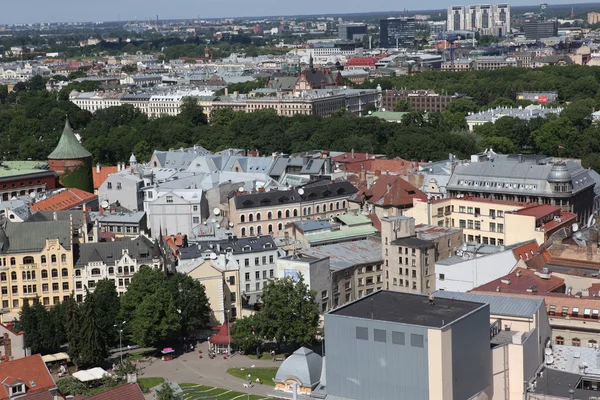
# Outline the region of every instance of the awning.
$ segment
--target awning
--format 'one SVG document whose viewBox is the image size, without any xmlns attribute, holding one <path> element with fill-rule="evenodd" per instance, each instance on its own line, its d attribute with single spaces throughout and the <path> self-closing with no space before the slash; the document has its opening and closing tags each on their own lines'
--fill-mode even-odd
<svg viewBox="0 0 600 400">
<path fill-rule="evenodd" d="M 166 354 L 173 353 L 174 351 L 174 349 L 169 347 L 170 348 L 164 348 L 161 352 L 162 354 Z"/>
<path fill-rule="evenodd" d="M 209 338 L 209 342 L 213 344 L 221 345 L 225 345 L 234 342 L 229 333 L 229 326 L 227 322 L 225 322 L 221 327 L 219 331 L 216 335 L 214 335 Z"/>
<path fill-rule="evenodd" d="M 104 376 L 109 374 L 106 371 L 99 367 L 96 367 L 88 370 L 84 370 L 73 373 L 73 377 L 77 379 L 82 382 L 87 382 L 102 379 Z"/>
<path fill-rule="evenodd" d="M 70 356 L 66 353 L 63 352 L 54 354 L 48 355 L 41 356 L 44 363 L 47 363 L 61 361 L 70 361 Z"/>
</svg>

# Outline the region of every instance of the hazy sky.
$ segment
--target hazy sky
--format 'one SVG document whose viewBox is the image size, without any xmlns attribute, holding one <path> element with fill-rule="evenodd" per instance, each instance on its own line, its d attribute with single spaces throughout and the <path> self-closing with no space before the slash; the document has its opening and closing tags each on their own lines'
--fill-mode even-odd
<svg viewBox="0 0 600 400">
<path fill-rule="evenodd" d="M 154 18 L 158 14 L 160 18 L 201 18 L 254 16 L 265 15 L 274 16 L 278 15 L 342 13 L 385 11 L 400 11 L 406 7 L 424 9 L 439 9 L 455 4 L 476 4 L 476 1 L 461 1 L 423 0 L 419 2 L 402 2 L 391 0 L 331 0 L 327 1 L 313 0 L 294 1 L 290 0 L 52 0 L 21 0 L 15 1 L 1 0 L 0 11 L 0 24 L 13 23 L 128 20 Z M 533 5 L 539 3 L 534 0 L 518 0 L 509 2 L 513 5 Z M 569 2 L 564 0 L 549 0 L 548 4 L 564 4 Z M 577 3 L 586 2 L 578 0 Z"/>
</svg>

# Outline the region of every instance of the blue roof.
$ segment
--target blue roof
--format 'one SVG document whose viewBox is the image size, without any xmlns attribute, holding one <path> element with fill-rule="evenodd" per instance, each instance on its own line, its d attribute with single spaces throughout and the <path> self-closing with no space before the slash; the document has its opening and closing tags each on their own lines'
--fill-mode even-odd
<svg viewBox="0 0 600 400">
<path fill-rule="evenodd" d="M 489 304 L 490 308 L 490 314 L 528 318 L 532 317 L 543 304 L 544 299 L 532 299 L 500 295 L 443 291 L 436 291 L 434 296 L 440 298 L 461 300 Z"/>
</svg>

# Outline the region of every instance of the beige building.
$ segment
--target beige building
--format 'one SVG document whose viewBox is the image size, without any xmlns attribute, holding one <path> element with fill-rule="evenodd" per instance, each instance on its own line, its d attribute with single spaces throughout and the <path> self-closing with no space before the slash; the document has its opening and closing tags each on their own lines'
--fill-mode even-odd
<svg viewBox="0 0 600 400">
<path fill-rule="evenodd" d="M 242 237 L 260 235 L 283 236 L 286 224 L 307 218 L 318 220 L 324 220 L 348 213 L 348 198 L 358 190 L 352 184 L 346 181 L 337 182 L 331 181 L 318 181 L 300 188 L 283 191 L 261 191 L 254 193 L 236 193 L 229 198 L 228 217 L 234 225 L 233 229 L 238 236 Z"/>
<path fill-rule="evenodd" d="M 454 227 L 462 229 L 465 242 L 495 245 L 510 245 L 534 239 L 540 244 L 544 243 L 553 233 L 563 228 L 569 228 L 576 222 L 577 214 L 561 211 L 559 206 L 554 206 L 547 204 L 524 203 L 499 200 L 488 198 L 462 197 L 458 198 L 449 198 L 427 202 L 415 201 L 414 207 L 406 211 L 404 215 L 414 217 L 416 222 L 444 227 Z"/>
<path fill-rule="evenodd" d="M 385 217 L 381 219 L 382 257 L 384 261 L 384 267 L 386 280 L 385 287 L 390 290 L 415 293 L 428 293 L 434 291 L 436 281 L 435 262 L 451 256 L 456 248 L 463 243 L 461 229 L 439 228 L 432 226 L 421 226 L 417 229 L 415 225 L 415 218 L 397 216 L 395 217 Z"/>
<path fill-rule="evenodd" d="M 241 316 L 242 306 L 242 298 L 240 286 L 239 265 L 235 258 L 230 254 L 220 254 L 214 259 L 210 259 L 206 260 L 201 258 L 182 260 L 177 268 L 178 272 L 185 272 L 191 277 L 204 285 L 206 294 L 208 298 L 211 310 L 210 325 L 221 325 L 225 322 L 230 322 L 234 321 Z"/>
<path fill-rule="evenodd" d="M 600 22 L 600 13 L 598 12 L 589 12 L 587 15 L 587 23 L 591 25 L 596 24 Z"/>
<path fill-rule="evenodd" d="M 70 221 L 46 221 L 38 222 L 8 223 L 0 229 L 0 296 L 2 300 L 2 309 L 8 311 L 1 316 L 4 321 L 9 321 L 17 318 L 20 310 L 25 301 L 35 302 L 39 301 L 46 306 L 55 305 L 68 298 L 73 288 L 73 275 L 72 230 Z"/>
</svg>

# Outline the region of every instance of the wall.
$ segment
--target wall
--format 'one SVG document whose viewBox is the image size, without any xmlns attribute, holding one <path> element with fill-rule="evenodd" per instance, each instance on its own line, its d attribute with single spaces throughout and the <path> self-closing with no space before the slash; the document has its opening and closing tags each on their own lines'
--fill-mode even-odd
<svg viewBox="0 0 600 400">
<path fill-rule="evenodd" d="M 25 344 L 25 336 L 23 333 L 19 334 L 9 329 L 4 325 L 0 324 L 0 341 L 6 333 L 10 342 L 11 359 L 18 359 L 23 358 L 29 355 L 28 352 L 30 353 L 30 349 L 26 349 Z M 4 345 L 0 345 L 0 357 L 5 356 L 5 350 Z"/>
<path fill-rule="evenodd" d="M 452 332 L 450 328 L 443 329 L 428 329 L 428 354 L 429 380 L 429 391 L 431 400 L 451 400 L 453 391 L 452 370 L 452 360 L 453 356 L 452 349 Z"/>
<path fill-rule="evenodd" d="M 539 245 L 543 244 L 545 241 L 545 232 L 540 231 L 536 231 L 536 221 L 535 217 L 508 213 L 505 216 L 505 245 L 510 245 L 535 239 Z"/>
<path fill-rule="evenodd" d="M 100 186 L 98 189 L 98 197 L 100 202 L 105 200 L 112 204 L 117 201 L 124 207 L 133 211 L 143 211 L 143 197 L 139 189 L 141 182 L 127 178 L 120 177 L 118 174 L 110 174 L 107 178 Z M 117 189 L 119 182 L 121 185 L 121 189 Z"/>
<path fill-rule="evenodd" d="M 332 308 L 333 296 L 330 269 L 329 258 L 315 261 L 310 264 L 310 289 L 316 291 L 316 301 L 320 303 L 319 309 L 322 313 Z M 327 297 L 322 297 L 323 291 L 327 291 Z"/>
<path fill-rule="evenodd" d="M 337 340 L 325 340 L 327 358 L 326 378 L 328 395 L 344 397 L 359 400 L 387 400 L 392 399 L 429 400 L 428 346 L 427 329 L 416 326 L 327 314 L 325 315 L 326 337 L 333 337 Z M 392 331 L 405 332 L 405 345 L 392 344 Z M 415 347 L 410 345 L 411 334 L 424 335 L 424 347 Z M 374 329 L 387 330 L 386 343 L 374 342 Z M 368 340 L 356 339 L 356 327 L 368 327 Z"/>
<path fill-rule="evenodd" d="M 492 372 L 489 332 L 489 305 L 486 305 L 467 316 L 452 323 L 452 367 L 453 399 L 467 399 L 486 389 L 491 384 Z"/>
<path fill-rule="evenodd" d="M 189 276 L 203 284 L 205 289 L 211 311 L 211 316 L 209 324 L 214 325 L 221 325 L 225 320 L 225 311 L 223 283 L 223 273 L 212 267 L 210 259 L 205 261 L 200 259 L 198 261 L 199 265 L 195 269 L 188 273 Z"/>
</svg>

